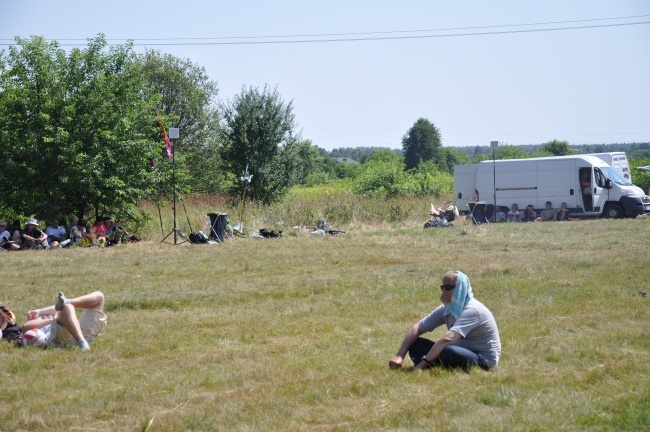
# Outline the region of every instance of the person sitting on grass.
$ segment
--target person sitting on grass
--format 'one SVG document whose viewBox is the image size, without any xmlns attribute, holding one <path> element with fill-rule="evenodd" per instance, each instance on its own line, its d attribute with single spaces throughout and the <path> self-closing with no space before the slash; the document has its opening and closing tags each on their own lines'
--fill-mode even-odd
<svg viewBox="0 0 650 432">
<path fill-rule="evenodd" d="M 496 222 L 507 222 L 507 214 L 502 210 L 500 206 L 497 206 L 495 212 L 493 216 L 493 221 Z"/>
<path fill-rule="evenodd" d="M 121 224 L 129 221 L 113 223 L 111 218 L 106 217 L 108 218 L 104 218 L 104 222 L 106 229 L 105 233 L 107 238 L 111 244 L 117 244 L 125 242 L 137 242 L 143 240 L 135 235 L 129 233 Z"/>
<path fill-rule="evenodd" d="M 24 332 L 30 329 L 37 328 L 44 332 L 46 336 L 46 344 L 56 346 L 77 346 L 83 351 L 88 351 L 92 342 L 103 330 L 107 321 L 107 315 L 103 312 L 104 306 L 104 293 L 96 291 L 79 297 L 67 299 L 63 293 L 59 292 L 55 305 L 29 311 L 27 315 L 28 321 L 22 325 L 22 331 Z M 77 318 L 76 309 L 83 309 L 81 317 Z"/>
<path fill-rule="evenodd" d="M 74 215 L 71 219 L 71 223 L 69 229 L 69 238 L 73 244 L 81 242 L 83 238 L 83 235 L 81 231 L 80 233 L 79 226 L 79 219 L 75 216 Z M 83 227 L 83 232 L 85 232 L 85 227 Z"/>
<path fill-rule="evenodd" d="M 45 232 L 48 238 L 48 243 L 51 248 L 55 248 L 57 247 L 66 240 L 68 236 L 66 232 L 65 228 L 59 225 L 59 219 L 54 218 L 49 226 L 47 226 Z"/>
<path fill-rule="evenodd" d="M 557 221 L 562 221 L 569 220 L 569 211 L 565 202 L 562 202 L 560 208 L 553 211 L 555 212 L 554 219 Z"/>
<path fill-rule="evenodd" d="M 536 220 L 537 216 L 535 211 L 534 210 L 533 205 L 529 204 L 525 209 L 524 211 L 520 213 L 520 221 L 525 222 L 532 222 Z"/>
<path fill-rule="evenodd" d="M 512 204 L 511 210 L 507 213 L 507 221 L 510 222 L 520 222 L 520 211 L 518 210 L 518 206 L 515 202 L 515 204 Z"/>
<path fill-rule="evenodd" d="M 86 226 L 87 225 L 86 221 L 82 219 L 76 221 L 76 225 L 71 228 L 70 235 L 71 240 L 76 244 L 81 243 L 85 241 L 87 243 L 91 243 L 93 235 L 87 231 Z"/>
<path fill-rule="evenodd" d="M 14 220 L 12 224 L 7 227 L 7 228 L 11 233 L 11 240 L 14 241 L 21 243 L 22 241 L 22 236 L 21 238 L 22 231 L 21 224 L 19 220 Z"/>
<path fill-rule="evenodd" d="M 25 230 L 21 231 L 22 245 L 22 249 L 49 249 L 49 245 L 48 243 L 47 236 L 44 232 L 39 229 L 38 222 L 35 218 L 31 218 L 26 222 L 26 226 Z"/>
<path fill-rule="evenodd" d="M 100 218 L 95 221 L 95 223 L 91 229 L 91 233 L 93 234 L 93 241 L 101 246 L 105 246 L 106 242 L 106 228 L 103 219 Z"/>
<path fill-rule="evenodd" d="M 110 217 L 103 217 L 104 231 L 104 235 L 106 239 L 107 245 L 115 245 L 120 244 L 125 237 L 123 230 L 114 223 Z"/>
<path fill-rule="evenodd" d="M 79 220 L 76 216 L 72 216 L 70 219 L 70 224 L 65 226 L 66 232 L 68 233 L 68 237 L 71 241 L 71 243 L 73 239 L 72 234 L 72 230 L 76 227 Z"/>
<path fill-rule="evenodd" d="M 555 216 L 555 212 L 552 208 L 552 203 L 548 200 L 545 204 L 545 209 L 540 212 L 540 220 L 543 221 L 553 221 Z"/>
<path fill-rule="evenodd" d="M 0 246 L 3 250 L 7 250 L 12 251 L 20 250 L 20 246 L 19 242 L 13 241 L 11 239 L 11 234 L 8 230 L 8 222 L 5 220 L 0 220 Z"/>
<path fill-rule="evenodd" d="M 501 347 L 497 324 L 490 310 L 473 297 L 472 290 L 468 276 L 459 271 L 448 271 L 442 276 L 441 297 L 442 304 L 413 326 L 405 336 L 397 353 L 389 362 L 390 369 L 397 369 L 402 366 L 404 357 L 408 354 L 417 370 L 426 369 L 435 366 L 466 369 L 472 366 L 478 366 L 486 370 L 495 368 L 499 362 Z M 436 342 L 420 337 L 423 333 L 432 331 L 442 325 L 446 325 L 448 331 Z"/>
<path fill-rule="evenodd" d="M 92 228 L 92 231 L 94 235 L 97 240 L 100 238 L 105 236 L 106 228 L 103 219 L 100 218 L 95 221 L 95 223 Z"/>
</svg>

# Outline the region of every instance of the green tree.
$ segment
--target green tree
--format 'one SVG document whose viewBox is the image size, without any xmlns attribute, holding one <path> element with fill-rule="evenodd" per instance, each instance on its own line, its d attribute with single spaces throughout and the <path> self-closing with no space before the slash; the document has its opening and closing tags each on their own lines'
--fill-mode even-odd
<svg viewBox="0 0 650 432">
<path fill-rule="evenodd" d="M 371 154 L 378 151 L 389 149 L 385 147 L 348 147 L 344 148 L 340 148 L 334 149 L 328 155 L 335 158 L 344 158 L 351 159 L 362 164 L 366 161 Z M 402 150 L 392 150 L 400 155 Z"/>
<path fill-rule="evenodd" d="M 496 151 L 496 159 L 525 159 L 530 157 L 524 150 L 517 146 L 507 145 L 500 146 Z M 487 159 L 492 159 L 492 151 Z"/>
<path fill-rule="evenodd" d="M 630 147 L 626 152 L 629 158 L 646 158 L 650 157 L 650 143 L 637 143 L 630 146 Z"/>
<path fill-rule="evenodd" d="M 68 55 L 56 42 L 47 43 L 40 36 L 29 39 L 16 38 L 16 45 L 0 58 L 0 137 L 0 147 L 6 163 L 0 173 L 0 180 L 5 187 L 5 193 L 0 196 L 0 205 L 20 213 L 47 219 L 73 214 L 82 217 L 110 214 L 121 217 L 133 216 L 133 206 L 146 192 L 152 181 L 146 167 L 151 146 L 156 143 L 152 111 L 156 101 L 150 98 L 140 65 L 129 43 L 107 49 L 103 34 L 90 40 L 86 49 L 72 49 Z"/>
<path fill-rule="evenodd" d="M 568 141 L 559 141 L 555 139 L 544 144 L 536 151 L 534 155 L 535 157 L 552 156 L 560 156 L 569 155 L 573 153 L 570 148 Z"/>
<path fill-rule="evenodd" d="M 421 161 L 435 160 L 439 159 L 441 152 L 441 142 L 440 133 L 433 123 L 428 120 L 423 118 L 419 118 L 404 136 L 402 140 L 402 144 L 404 152 L 406 170 L 416 168 Z"/>
<path fill-rule="evenodd" d="M 285 103 L 275 88 L 272 90 L 265 86 L 262 92 L 257 88 L 243 88 L 240 94 L 222 106 L 223 118 L 223 160 L 231 175 L 237 178 L 244 172 L 247 166 L 254 177 L 247 194 L 253 199 L 260 200 L 267 203 L 283 196 L 296 181 L 295 145 L 297 140 L 292 102 Z M 232 193 L 241 193 L 241 183 L 233 184 Z"/>
<path fill-rule="evenodd" d="M 382 149 L 375 151 L 368 156 L 364 164 L 380 162 L 384 162 L 388 163 L 392 165 L 404 165 L 404 158 L 398 154 L 389 149 Z"/>
<path fill-rule="evenodd" d="M 472 152 L 472 156 L 475 158 L 480 156 L 482 155 L 486 155 L 489 149 L 490 148 L 484 147 L 483 147 L 476 145 L 478 146 L 475 146 Z"/>
<path fill-rule="evenodd" d="M 334 169 L 336 161 L 329 157 L 323 149 L 323 152 L 309 140 L 296 141 L 294 144 L 289 144 L 286 148 L 291 156 L 289 162 L 292 166 L 291 170 L 293 179 L 292 182 L 296 184 L 306 184 L 311 185 L 327 183 L 336 176 Z"/>
<path fill-rule="evenodd" d="M 159 113 L 173 116 L 174 121 L 166 126 L 180 128 L 180 137 L 174 143 L 177 158 L 175 162 L 177 170 L 183 171 L 188 175 L 180 177 L 192 181 L 187 185 L 192 191 L 203 192 L 220 192 L 225 180 L 220 170 L 219 139 L 219 124 L 217 104 L 218 87 L 216 82 L 210 80 L 203 67 L 193 64 L 190 60 L 148 49 L 140 58 L 147 81 L 162 96 L 158 108 Z"/>
<path fill-rule="evenodd" d="M 466 164 L 469 162 L 469 158 L 467 154 L 460 151 L 454 148 L 445 147 L 441 149 L 440 156 L 437 163 L 441 171 L 451 174 L 453 174 L 455 165 Z"/>
</svg>

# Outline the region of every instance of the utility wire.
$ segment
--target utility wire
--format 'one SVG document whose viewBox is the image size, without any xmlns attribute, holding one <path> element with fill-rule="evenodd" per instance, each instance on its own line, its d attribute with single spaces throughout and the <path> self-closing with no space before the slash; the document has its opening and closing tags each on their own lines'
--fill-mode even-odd
<svg viewBox="0 0 650 432">
<path fill-rule="evenodd" d="M 438 34 L 432 35 L 400 36 L 368 37 L 321 39 L 280 40 L 272 41 L 246 41 L 224 42 L 162 42 L 146 43 L 134 42 L 133 46 L 206 46 L 229 45 L 259 45 L 282 44 L 324 43 L 345 42 L 374 41 L 393 40 L 422 39 L 481 36 L 494 35 L 528 33 L 570 30 L 578 30 L 600 28 L 628 26 L 650 24 L 650 21 L 642 21 L 638 22 L 605 24 L 534 29 L 512 30 L 483 32 Z M 86 45 L 81 43 L 61 43 L 60 46 L 81 46 Z M 212 40 L 220 38 L 197 38 L 189 40 Z M 0 43 L 0 46 L 16 45 L 14 43 Z M 160 39 L 163 40 L 185 40 L 185 38 Z M 121 44 L 109 43 L 108 46 L 116 46 Z M 485 28 L 503 27 L 505 26 L 491 26 Z M 520 26 L 524 24 L 510 26 Z"/>
<path fill-rule="evenodd" d="M 586 22 L 604 21 L 624 19 L 641 18 L 649 17 L 650 15 L 635 15 L 630 16 L 607 18 L 598 18 L 577 20 L 555 21 L 533 23 L 511 24 L 483 26 L 461 27 L 430 29 L 400 30 L 388 31 L 360 32 L 336 33 L 306 34 L 282 35 L 246 36 L 206 37 L 184 37 L 162 38 L 140 38 L 118 39 L 105 39 L 108 41 L 123 41 L 131 39 L 139 41 L 163 41 L 186 40 L 216 40 L 239 39 L 256 39 L 279 38 L 312 37 L 343 36 L 373 35 L 378 34 L 412 33 L 423 32 L 450 31 L 483 29 L 546 25 L 563 24 Z M 86 38 L 56 39 L 59 41 L 86 41 Z M 13 40 L 11 39 L 0 39 L 1 40 Z"/>
<path fill-rule="evenodd" d="M 456 122 L 446 121 L 445 124 L 449 124 L 465 126 L 470 125 L 478 125 L 483 126 L 487 125 L 494 126 L 528 126 L 552 126 L 554 127 L 567 126 L 620 125 L 648 124 L 648 121 L 636 121 L 614 122 L 599 122 L 577 123 L 499 123 L 491 122 L 487 123 L 483 122 Z M 367 125 L 335 121 L 316 119 L 305 117 L 301 117 L 302 122 L 308 122 L 313 121 L 319 123 L 325 123 L 346 126 L 361 128 L 381 129 L 386 130 L 403 130 L 400 128 L 387 127 L 383 126 Z M 386 120 L 399 120 L 399 119 L 383 117 L 372 117 L 373 119 Z M 331 112 L 317 111 L 326 114 L 332 114 Z M 410 121 L 412 120 L 403 119 L 403 121 Z"/>
<path fill-rule="evenodd" d="M 563 27 L 539 29 L 516 30 L 472 33 L 463 33 L 432 35 L 404 36 L 371 37 L 357 38 L 325 39 L 310 39 L 296 40 L 274 41 L 261 41 L 249 42 L 245 41 L 233 42 L 190 42 L 168 43 L 134 43 L 135 46 L 189 46 L 234 45 L 261 45 L 284 44 L 322 43 L 345 42 L 374 41 L 391 40 L 422 39 L 457 37 L 480 36 L 508 34 L 526 33 L 589 29 L 596 28 L 614 27 L 650 24 L 650 21 L 640 22 L 586 26 Z M 78 46 L 76 45 L 61 44 L 61 46 Z"/>
</svg>

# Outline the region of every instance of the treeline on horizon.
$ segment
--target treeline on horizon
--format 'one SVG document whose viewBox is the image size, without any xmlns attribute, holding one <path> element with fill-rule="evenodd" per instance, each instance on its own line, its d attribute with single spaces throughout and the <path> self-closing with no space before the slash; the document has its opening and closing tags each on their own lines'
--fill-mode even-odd
<svg viewBox="0 0 650 432">
<path fill-rule="evenodd" d="M 650 158 L 650 142 L 646 143 L 625 143 L 569 145 L 569 149 L 575 154 L 601 153 L 610 152 L 625 152 L 629 159 L 633 159 Z M 371 154 L 378 150 L 392 150 L 387 147 L 377 147 L 364 146 L 360 147 L 344 147 L 336 148 L 329 152 L 321 148 L 321 155 L 326 155 L 333 158 L 345 158 L 350 159 L 363 164 Z M 454 148 L 466 154 L 471 157 L 478 155 L 484 155 L 486 159 L 490 159 L 492 150 L 488 144 L 484 146 L 459 146 Z M 532 155 L 544 145 L 542 144 L 517 145 L 515 146 L 522 149 L 524 153 Z M 403 154 L 403 149 L 391 149 L 398 154 Z"/>
</svg>

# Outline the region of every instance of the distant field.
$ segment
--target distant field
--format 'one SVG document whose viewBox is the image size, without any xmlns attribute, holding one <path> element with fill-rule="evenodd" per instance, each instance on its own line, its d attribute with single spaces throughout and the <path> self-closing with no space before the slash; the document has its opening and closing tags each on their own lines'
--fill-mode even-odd
<svg viewBox="0 0 650 432">
<path fill-rule="evenodd" d="M 650 426 L 650 283 L 650 219 L 585 221 L 553 223 L 470 225 L 460 223 L 451 228 L 423 230 L 425 217 L 408 219 L 411 223 L 348 224 L 344 236 L 320 238 L 286 228 L 287 238 L 267 240 L 238 239 L 221 245 L 160 245 L 160 235 L 138 244 L 110 248 L 0 253 L 0 276 L 3 281 L 0 303 L 9 306 L 22 320 L 29 309 L 53 302 L 59 289 L 72 296 L 99 289 L 107 295 L 108 328 L 86 354 L 73 349 L 22 349 L 0 344 L 0 356 L 3 390 L 0 394 L 0 430 L 334 430 L 451 430 L 455 431 L 568 430 L 648 430 Z M 447 269 L 460 269 L 470 276 L 475 295 L 493 311 L 499 326 L 504 351 L 497 371 L 448 372 L 439 370 L 413 373 L 389 370 L 388 363 L 409 327 L 439 304 L 439 277 Z"/>
</svg>

